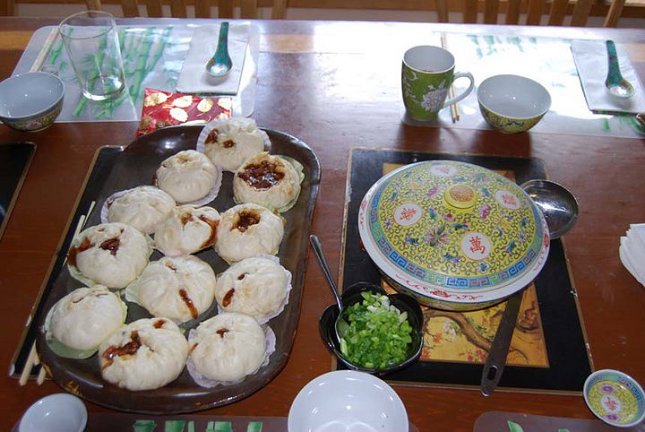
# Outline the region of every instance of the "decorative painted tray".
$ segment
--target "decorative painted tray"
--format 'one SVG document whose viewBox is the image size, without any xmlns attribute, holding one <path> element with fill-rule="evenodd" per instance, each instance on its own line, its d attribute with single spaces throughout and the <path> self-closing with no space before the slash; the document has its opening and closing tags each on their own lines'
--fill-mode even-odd
<svg viewBox="0 0 645 432">
<path fill-rule="evenodd" d="M 286 364 L 295 336 L 301 301 L 309 231 L 320 180 L 320 167 L 318 159 L 309 146 L 295 137 L 279 131 L 265 129 L 272 142 L 271 152 L 296 159 L 303 165 L 305 177 L 297 204 L 282 215 L 285 219 L 285 235 L 278 254 L 281 264 L 292 273 L 292 288 L 288 303 L 282 313 L 268 322 L 276 337 L 276 345 L 267 365 L 263 366 L 254 374 L 237 383 L 207 388 L 198 386 L 185 369 L 175 381 L 159 389 L 148 391 L 129 391 L 108 383 L 102 379 L 96 354 L 87 359 L 81 360 L 59 357 L 49 348 L 42 328 L 46 314 L 56 301 L 82 284 L 71 277 L 64 262 L 77 223 L 87 211 L 90 203 L 95 202 L 94 210 L 88 215 L 86 227 L 100 223 L 99 211 L 105 199 L 116 192 L 151 182 L 157 168 L 163 160 L 181 150 L 194 149 L 203 126 L 175 126 L 161 129 L 139 138 L 126 147 L 105 147 L 99 150 L 85 187 L 36 310 L 33 324 L 39 356 L 56 383 L 66 390 L 95 403 L 117 410 L 151 414 L 172 414 L 192 412 L 229 404 L 248 396 L 262 388 L 276 376 Z M 222 212 L 233 206 L 232 173 L 225 173 L 217 199 L 207 204 Z M 225 270 L 228 265 L 210 248 L 195 255 L 211 265 L 217 275 Z M 150 316 L 146 310 L 129 302 L 127 322 Z M 189 326 L 195 326 L 217 313 L 214 305 Z M 161 257 L 160 252 L 154 251 L 151 261 Z"/>
<path fill-rule="evenodd" d="M 443 160 L 420 162 L 397 169 L 376 182 L 365 195 L 359 211 L 358 226 L 361 239 L 369 255 L 385 276 L 398 288 L 413 295 L 423 304 L 444 309 L 461 310 L 481 308 L 499 301 L 528 285 L 540 271 L 546 260 L 549 248 L 549 237 L 544 217 L 528 196 L 519 186 L 493 171 L 467 163 Z"/>
</svg>

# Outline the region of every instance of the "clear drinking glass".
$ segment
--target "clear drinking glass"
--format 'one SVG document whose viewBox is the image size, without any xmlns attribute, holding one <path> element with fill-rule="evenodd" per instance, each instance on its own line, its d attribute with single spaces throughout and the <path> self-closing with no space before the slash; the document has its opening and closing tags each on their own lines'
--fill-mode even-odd
<svg viewBox="0 0 645 432">
<path fill-rule="evenodd" d="M 92 100 L 99 101 L 115 98 L 125 87 L 124 71 L 118 36 L 117 26 L 113 16 L 106 12 L 89 10 L 77 13 L 64 19 L 59 26 L 59 31 L 69 58 L 84 96 Z"/>
</svg>

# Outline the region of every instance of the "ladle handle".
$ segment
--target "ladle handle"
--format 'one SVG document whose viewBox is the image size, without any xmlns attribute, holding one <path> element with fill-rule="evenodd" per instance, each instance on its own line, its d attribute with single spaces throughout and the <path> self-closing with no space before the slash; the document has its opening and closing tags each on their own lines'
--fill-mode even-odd
<svg viewBox="0 0 645 432">
<path fill-rule="evenodd" d="M 337 303 L 339 310 L 342 310 L 342 303 L 338 292 L 338 288 L 334 279 L 323 252 L 322 246 L 317 236 L 312 234 L 309 238 L 313 250 L 317 260 L 330 287 L 331 288 Z"/>
<path fill-rule="evenodd" d="M 522 290 L 510 296 L 508 300 L 501 320 L 495 335 L 483 369 L 481 384 L 481 391 L 484 396 L 490 396 L 494 391 L 502 375 L 506 362 L 512 337 L 515 327 L 519 310 L 524 292 L 524 288 Z"/>
</svg>

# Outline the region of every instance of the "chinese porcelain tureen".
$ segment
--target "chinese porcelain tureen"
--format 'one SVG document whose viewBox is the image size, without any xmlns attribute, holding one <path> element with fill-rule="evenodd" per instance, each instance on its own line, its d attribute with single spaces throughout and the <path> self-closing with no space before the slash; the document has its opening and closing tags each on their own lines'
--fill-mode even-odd
<svg viewBox="0 0 645 432">
<path fill-rule="evenodd" d="M 549 234 L 543 215 L 524 191 L 513 182 L 494 172 L 472 164 L 444 160 L 421 162 L 405 166 L 389 173 L 374 184 L 364 197 L 359 210 L 358 224 L 360 236 L 366 250 L 389 283 L 395 288 L 413 296 L 424 305 L 451 310 L 474 310 L 497 303 L 531 283 L 545 264 L 549 248 Z"/>
</svg>

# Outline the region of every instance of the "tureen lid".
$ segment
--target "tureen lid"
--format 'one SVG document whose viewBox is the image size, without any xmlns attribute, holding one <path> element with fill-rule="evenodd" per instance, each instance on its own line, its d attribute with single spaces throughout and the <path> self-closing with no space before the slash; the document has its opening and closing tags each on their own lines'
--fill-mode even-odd
<svg viewBox="0 0 645 432">
<path fill-rule="evenodd" d="M 544 265 L 549 247 L 549 237 L 544 218 L 528 196 L 517 184 L 490 170 L 468 163 L 441 160 L 421 162 L 405 166 L 389 173 L 374 184 L 364 197 L 360 207 L 358 224 L 361 239 L 369 255 L 379 268 L 396 282 L 421 295 L 440 300 L 467 303 L 477 303 L 501 299 L 524 287 L 532 281 Z"/>
</svg>

